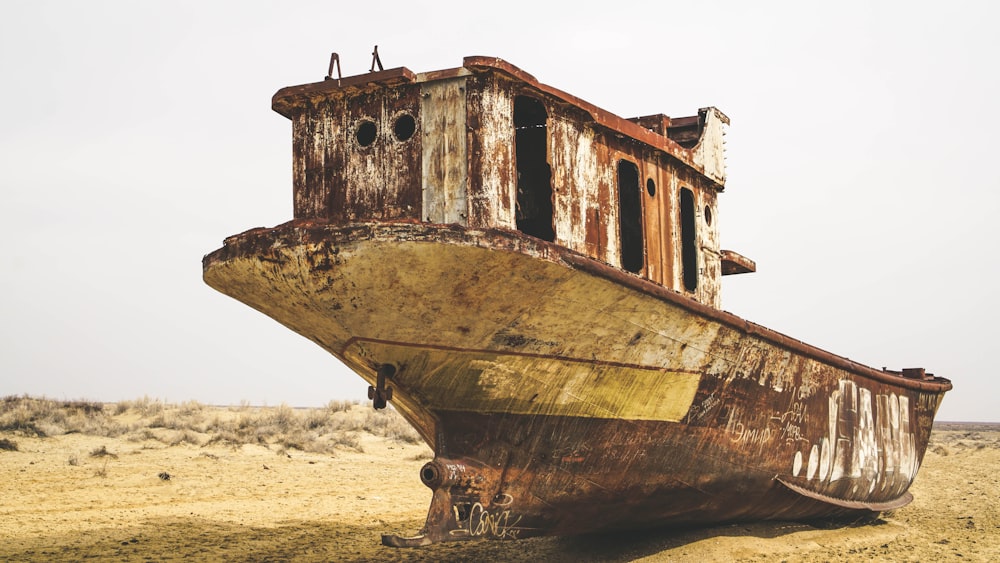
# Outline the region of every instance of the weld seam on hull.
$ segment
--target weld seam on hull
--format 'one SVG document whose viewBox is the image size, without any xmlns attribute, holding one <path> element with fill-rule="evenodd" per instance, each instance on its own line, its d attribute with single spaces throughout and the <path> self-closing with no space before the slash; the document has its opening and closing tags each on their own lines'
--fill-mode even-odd
<svg viewBox="0 0 1000 563">
<path fill-rule="evenodd" d="M 415 344 L 407 342 L 358 336 L 348 339 L 342 347 L 341 353 L 345 355 L 352 346 L 360 342 L 405 347 L 409 348 L 416 347 L 448 352 L 481 353 L 503 356 L 512 356 L 562 361 L 569 363 L 576 363 L 604 367 L 624 368 L 654 372 L 663 372 L 665 368 L 631 363 L 585 359 L 549 354 L 545 354 L 504 350 L 470 348 L 431 344 Z M 675 372 L 701 375 L 696 370 L 670 370 Z"/>
</svg>

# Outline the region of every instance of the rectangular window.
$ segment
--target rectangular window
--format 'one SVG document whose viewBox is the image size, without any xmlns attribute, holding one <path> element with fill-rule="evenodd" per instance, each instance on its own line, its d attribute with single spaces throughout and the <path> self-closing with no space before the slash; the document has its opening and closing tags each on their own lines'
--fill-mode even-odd
<svg viewBox="0 0 1000 563">
<path fill-rule="evenodd" d="M 693 192 L 687 188 L 682 188 L 680 192 L 680 215 L 683 282 L 685 289 L 692 292 L 696 290 L 698 283 L 698 266 L 695 205 Z"/>
<path fill-rule="evenodd" d="M 625 270 L 635 273 L 640 273 L 644 265 L 644 248 L 640 181 L 638 168 L 636 164 L 622 159 L 618 167 L 619 215 L 621 258 L 621 265 Z"/>
<path fill-rule="evenodd" d="M 553 224 L 554 216 L 550 166 L 547 161 L 547 112 L 542 102 L 527 96 L 517 96 L 514 101 L 515 151 L 517 177 L 516 216 L 516 228 L 525 234 L 551 242 L 555 240 Z"/>
</svg>

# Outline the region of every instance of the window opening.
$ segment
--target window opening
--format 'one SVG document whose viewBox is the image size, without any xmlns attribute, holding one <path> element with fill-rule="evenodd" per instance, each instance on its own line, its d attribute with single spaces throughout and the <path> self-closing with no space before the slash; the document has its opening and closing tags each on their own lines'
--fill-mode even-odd
<svg viewBox="0 0 1000 563">
<path fill-rule="evenodd" d="M 696 240 L 696 224 L 694 194 L 690 189 L 682 188 L 680 194 L 680 212 L 683 280 L 685 289 L 689 291 L 695 291 L 698 283 L 698 264 Z"/>
<path fill-rule="evenodd" d="M 545 107 L 539 100 L 525 96 L 517 96 L 514 101 L 515 151 L 517 175 L 516 222 L 517 229 L 528 235 L 548 241 L 554 241 L 552 189 L 551 184 L 551 168 L 547 161 L 547 113 Z"/>
<path fill-rule="evenodd" d="M 642 227 L 641 186 L 638 168 L 636 164 L 626 160 L 620 160 L 618 167 L 619 216 L 621 255 L 621 267 L 633 273 L 638 273 L 642 270 L 644 263 L 644 245 Z"/>
<path fill-rule="evenodd" d="M 416 129 L 416 125 L 414 117 L 408 114 L 403 114 L 396 119 L 393 127 L 394 135 L 398 141 L 403 142 L 409 140 L 414 134 Z"/>
<path fill-rule="evenodd" d="M 356 139 L 361 147 L 367 147 L 373 144 L 377 135 L 377 128 L 374 122 L 366 120 L 360 123 L 356 132 Z"/>
</svg>

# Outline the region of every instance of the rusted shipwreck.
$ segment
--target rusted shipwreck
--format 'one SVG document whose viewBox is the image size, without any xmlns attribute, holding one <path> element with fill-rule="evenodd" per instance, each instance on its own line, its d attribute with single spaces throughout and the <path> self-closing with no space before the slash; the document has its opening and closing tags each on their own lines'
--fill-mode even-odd
<svg viewBox="0 0 1000 563">
<path fill-rule="evenodd" d="M 497 57 L 467 57 L 460 68 L 420 73 L 398 68 L 280 89 L 271 107 L 292 121 L 294 219 L 277 227 L 254 229 L 232 237 L 203 260 L 205 282 L 315 342 L 367 380 L 376 409 L 391 402 L 433 449 L 435 457 L 420 470 L 420 478 L 433 492 L 426 523 L 415 537 L 382 536 L 387 545 L 410 546 L 483 537 L 500 539 L 601 530 L 741 520 L 863 516 L 903 506 L 923 457 L 937 408 L 952 383 L 918 369 L 891 371 L 866 367 L 719 310 L 720 278 L 756 269 L 752 261 L 719 247 L 717 199 L 725 183 L 723 136 L 728 117 L 713 107 L 681 119 L 660 115 L 623 119 L 544 83 Z"/>
</svg>

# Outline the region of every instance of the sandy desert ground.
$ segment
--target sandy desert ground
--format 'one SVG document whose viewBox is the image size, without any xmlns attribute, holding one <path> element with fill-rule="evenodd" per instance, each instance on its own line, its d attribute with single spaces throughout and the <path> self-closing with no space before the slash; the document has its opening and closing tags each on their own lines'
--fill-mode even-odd
<svg viewBox="0 0 1000 563">
<path fill-rule="evenodd" d="M 162 561 L 183 560 L 268 561 L 682 561 L 1000 561 L 1000 425 L 939 423 L 913 489 L 915 502 L 870 524 L 845 526 L 776 522 L 728 525 L 705 529 L 439 545 L 415 550 L 381 547 L 381 532 L 413 533 L 421 527 L 431 495 L 418 479 L 418 470 L 432 455 L 394 412 L 373 412 L 369 406 L 332 403 L 325 409 L 209 407 L 193 403 L 169 405 L 147 399 L 116 405 L 7 397 L 0 404 L 0 561 Z"/>
</svg>

